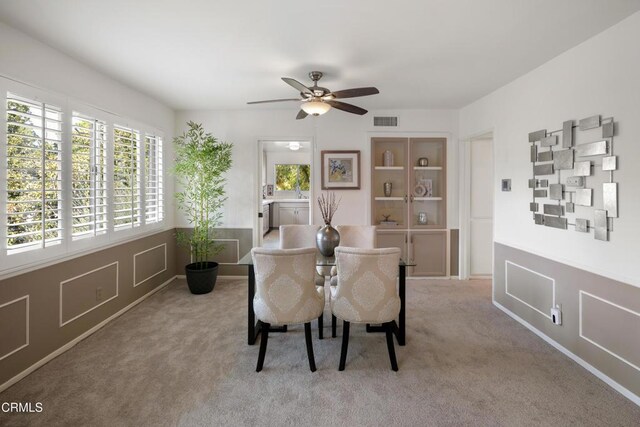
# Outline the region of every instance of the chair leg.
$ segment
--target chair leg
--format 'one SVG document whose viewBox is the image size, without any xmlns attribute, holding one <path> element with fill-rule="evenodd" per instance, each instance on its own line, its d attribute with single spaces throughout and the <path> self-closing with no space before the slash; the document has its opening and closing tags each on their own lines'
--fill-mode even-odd
<svg viewBox="0 0 640 427">
<path fill-rule="evenodd" d="M 257 365 L 256 372 L 260 372 L 262 370 L 266 352 L 268 338 L 268 334 L 270 326 L 270 323 L 262 323 L 261 338 L 259 352 L 259 356 Z"/>
<path fill-rule="evenodd" d="M 315 360 L 313 350 L 312 339 L 311 328 L 311 324 L 312 323 L 308 322 L 304 324 L 305 330 L 305 337 L 306 345 L 310 368 L 311 372 L 315 372 L 316 370 Z"/>
<path fill-rule="evenodd" d="M 392 325 L 391 321 L 390 323 L 385 323 L 385 328 L 388 351 L 391 364 L 392 371 L 398 371 L 398 367 L 396 357 L 393 340 Z"/>
<path fill-rule="evenodd" d="M 345 368 L 348 347 L 349 335 L 350 322 L 344 320 L 343 325 L 343 335 L 341 352 L 339 368 L 339 371 L 343 371 Z"/>
<path fill-rule="evenodd" d="M 320 340 L 324 339 L 323 338 L 323 313 L 321 313 L 318 319 L 318 335 Z"/>
<path fill-rule="evenodd" d="M 332 338 L 335 338 L 337 334 L 336 333 L 336 325 L 337 321 L 336 316 L 332 314 Z"/>
</svg>

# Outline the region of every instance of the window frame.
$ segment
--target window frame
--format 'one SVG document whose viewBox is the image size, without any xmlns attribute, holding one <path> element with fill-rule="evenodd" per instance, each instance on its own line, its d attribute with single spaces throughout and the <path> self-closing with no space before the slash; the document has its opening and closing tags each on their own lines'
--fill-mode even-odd
<svg viewBox="0 0 640 427">
<path fill-rule="evenodd" d="M 152 134 L 148 132 L 144 134 L 143 145 L 144 164 L 143 171 L 144 180 L 142 190 L 142 199 L 144 199 L 144 210 L 142 214 L 145 224 L 153 224 L 160 223 L 165 219 L 164 175 L 164 137 Z M 151 212 L 155 219 L 151 222 L 147 222 L 149 215 L 147 211 L 149 207 L 147 202 L 151 201 L 146 197 L 152 193 L 148 193 L 149 185 L 149 179 L 147 167 L 149 158 L 147 156 L 147 143 L 149 139 L 154 139 L 153 170 L 155 176 L 154 183 L 154 193 L 155 209 Z"/>
<path fill-rule="evenodd" d="M 167 193 L 166 172 L 167 145 L 163 143 L 162 152 L 162 186 L 164 205 L 163 203 L 161 221 L 147 224 L 145 220 L 144 171 L 145 166 L 144 143 L 147 133 L 165 140 L 164 131 L 67 97 L 0 76 L 0 93 L 3 99 L 0 103 L 0 197 L 0 213 L 5 213 L 7 205 L 7 108 L 7 96 L 9 92 L 20 97 L 56 106 L 62 111 L 62 145 L 61 149 L 62 187 L 62 239 L 60 244 L 41 248 L 36 248 L 22 252 L 9 253 L 7 245 L 7 216 L 0 216 L 0 275 L 0 280 L 58 262 L 104 249 L 119 244 L 169 229 L 166 208 Z M 72 190 L 72 118 L 74 112 L 102 121 L 107 125 L 106 143 L 107 203 L 107 231 L 100 235 L 73 239 L 72 234 L 71 198 Z M 141 175 L 141 225 L 131 229 L 115 231 L 113 227 L 113 128 L 116 123 L 139 130 L 142 143 L 140 159 Z"/>
<path fill-rule="evenodd" d="M 86 239 L 98 239 L 109 232 L 109 201 L 109 171 L 108 166 L 109 138 L 109 127 L 106 121 L 99 118 L 94 115 L 72 109 L 72 114 L 70 126 L 69 147 L 70 152 L 69 159 L 69 194 L 68 194 L 70 217 L 70 225 L 71 229 L 70 234 L 71 238 L 71 242 L 75 242 Z M 105 128 L 105 147 L 104 151 L 105 167 L 105 191 L 106 213 L 107 221 L 103 232 L 96 234 L 95 228 L 92 234 L 73 236 L 73 180 L 73 140 L 74 136 L 73 131 L 73 119 L 77 117 L 81 119 L 94 121 L 94 127 L 97 121 L 104 124 Z M 96 157 L 96 152 L 95 141 L 92 141 L 90 159 L 92 167 Z M 96 171 L 91 171 L 91 185 L 94 185 L 96 180 L 95 175 Z M 96 198 L 94 194 L 94 203 Z M 97 208 L 93 205 L 94 210 Z M 95 210 L 93 215 L 96 215 Z"/>
<path fill-rule="evenodd" d="M 23 245 L 9 246 L 6 241 L 12 236 L 7 233 L 10 226 L 8 220 L 9 214 L 8 209 L 4 209 L 3 215 L 6 235 L 4 243 L 7 253 L 15 254 L 60 245 L 64 238 L 64 195 L 63 170 L 64 118 L 62 107 L 42 100 L 25 97 L 8 91 L 5 96 L 5 108 L 9 101 L 9 94 L 16 103 L 40 109 L 40 116 L 36 116 L 31 110 L 28 115 L 41 122 L 39 126 L 32 124 L 21 124 L 24 129 L 31 128 L 33 132 L 40 132 L 40 136 L 24 136 L 29 140 L 36 142 L 36 147 L 24 146 L 29 150 L 37 151 L 29 157 L 19 157 L 36 161 L 34 168 L 41 178 L 25 180 L 24 174 L 20 175 L 19 179 L 22 183 L 18 191 L 29 193 L 34 193 L 38 196 L 30 196 L 29 203 L 40 204 L 40 208 L 27 209 L 27 212 L 39 212 L 40 220 L 25 222 L 39 225 L 38 229 L 24 233 L 23 235 L 40 235 L 39 239 L 34 240 Z M 10 159 L 15 160 L 15 156 L 9 156 L 10 146 L 8 145 L 9 133 L 4 140 L 3 149 L 6 171 L 10 170 L 8 166 Z M 55 210 L 58 218 L 47 219 L 48 201 L 57 201 Z M 47 238 L 47 223 L 55 223 L 56 238 Z M 5 205 L 21 202 L 8 201 L 9 181 L 8 177 L 4 181 Z M 47 164 L 55 164 L 57 173 L 56 179 L 46 178 L 50 171 Z M 5 131 L 10 126 L 7 117 L 8 113 L 20 116 L 20 112 L 10 113 L 5 109 Z M 58 142 L 58 147 L 57 151 L 47 147 L 47 141 Z M 34 189 L 28 190 L 28 182 L 37 183 Z M 58 123 L 56 127 L 52 128 L 48 127 L 48 122 Z M 49 118 L 49 112 L 57 114 L 57 118 Z M 46 158 L 49 153 L 54 153 L 54 159 Z M 17 215 L 24 215 L 26 212 L 18 212 Z M 57 136 L 48 136 L 57 132 Z M 30 168 L 17 170 L 26 171 Z M 20 122 L 14 123 L 20 127 Z M 54 192 L 54 196 L 47 195 Z"/>
</svg>

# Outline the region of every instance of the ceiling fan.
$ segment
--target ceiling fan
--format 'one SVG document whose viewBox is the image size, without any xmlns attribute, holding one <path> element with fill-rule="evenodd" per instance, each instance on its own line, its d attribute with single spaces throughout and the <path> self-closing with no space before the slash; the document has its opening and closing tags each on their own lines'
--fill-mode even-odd
<svg viewBox="0 0 640 427">
<path fill-rule="evenodd" d="M 318 116 L 325 113 L 331 109 L 331 107 L 354 114 L 363 115 L 367 113 L 367 110 L 341 101 L 336 101 L 336 99 L 350 98 L 378 94 L 379 90 L 374 87 L 367 87 L 347 89 L 333 92 L 326 88 L 318 86 L 318 81 L 322 78 L 323 73 L 319 71 L 313 71 L 308 74 L 314 84 L 310 87 L 306 86 L 294 79 L 282 76 L 282 80 L 300 92 L 300 98 L 275 99 L 271 100 L 257 101 L 248 102 L 247 104 L 256 104 L 277 102 L 298 101 L 302 101 L 301 108 L 295 119 L 303 119 L 310 115 Z"/>
</svg>

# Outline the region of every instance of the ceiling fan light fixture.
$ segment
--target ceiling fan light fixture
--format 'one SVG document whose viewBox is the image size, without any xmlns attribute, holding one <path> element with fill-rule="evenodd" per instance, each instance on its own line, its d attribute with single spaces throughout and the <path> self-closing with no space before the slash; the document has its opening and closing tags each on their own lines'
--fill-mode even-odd
<svg viewBox="0 0 640 427">
<path fill-rule="evenodd" d="M 303 111 L 310 115 L 318 116 L 324 114 L 330 110 L 331 106 L 323 101 L 318 100 L 314 100 L 303 103 L 301 107 Z"/>
<path fill-rule="evenodd" d="M 292 141 L 288 143 L 288 148 L 293 151 L 296 151 L 300 149 L 300 143 L 297 141 Z"/>
</svg>

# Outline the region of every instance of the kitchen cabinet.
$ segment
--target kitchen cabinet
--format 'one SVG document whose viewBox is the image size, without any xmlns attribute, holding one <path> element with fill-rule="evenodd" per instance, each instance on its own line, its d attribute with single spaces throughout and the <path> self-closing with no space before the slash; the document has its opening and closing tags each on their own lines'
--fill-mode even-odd
<svg viewBox="0 0 640 427">
<path fill-rule="evenodd" d="M 266 204 L 264 205 L 263 206 L 263 220 L 262 224 L 263 224 L 262 230 L 263 232 L 263 236 L 269 232 L 270 228 L 270 204 Z"/>
<path fill-rule="evenodd" d="M 286 225 L 297 224 L 297 208 L 285 206 L 278 206 L 279 216 L 279 225 Z"/>
<path fill-rule="evenodd" d="M 304 225 L 309 224 L 309 202 L 285 202 L 287 203 L 277 202 L 274 205 L 274 210 L 278 212 L 273 214 L 277 217 L 277 221 L 274 220 L 274 226 L 287 225 Z"/>
</svg>

